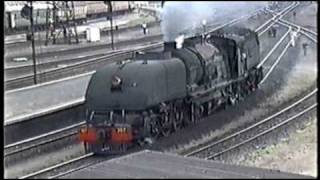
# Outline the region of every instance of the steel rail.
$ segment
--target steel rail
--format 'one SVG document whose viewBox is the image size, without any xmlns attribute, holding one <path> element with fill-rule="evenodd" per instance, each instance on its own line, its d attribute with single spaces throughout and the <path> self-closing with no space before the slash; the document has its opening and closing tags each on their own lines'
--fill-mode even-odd
<svg viewBox="0 0 320 180">
<path fill-rule="evenodd" d="M 290 30 L 288 30 L 280 39 L 273 47 L 269 52 L 264 58 L 257 66 L 257 68 L 260 68 L 265 62 L 272 54 L 284 40 L 290 32 Z"/>
<path fill-rule="evenodd" d="M 57 73 L 62 70 L 67 70 L 65 71 L 76 69 L 78 68 L 78 66 L 84 65 L 88 64 L 87 65 L 95 64 L 95 62 L 96 60 L 98 64 L 99 60 L 105 58 L 110 58 L 116 56 L 124 55 L 130 53 L 132 53 L 136 51 L 143 50 L 147 49 L 154 45 L 156 49 L 158 44 L 160 48 L 162 44 L 162 42 L 160 42 L 158 43 L 151 45 L 146 45 L 140 49 L 133 50 L 124 50 L 119 52 L 115 52 L 111 54 L 105 55 L 103 56 L 90 59 L 88 61 L 84 61 L 67 66 L 62 68 L 54 69 L 49 70 L 45 71 L 39 73 L 40 79 L 43 74 L 47 75 L 51 73 L 53 74 Z M 250 15 L 243 16 L 239 18 L 233 20 L 229 22 L 219 26 L 210 31 L 209 33 L 213 31 L 215 31 L 224 27 L 227 26 L 234 24 L 238 22 L 242 19 L 246 17 L 250 17 L 255 15 L 259 13 L 262 10 L 259 10 Z M 30 79 L 33 78 L 33 75 L 26 75 L 28 76 L 24 76 L 12 79 L 5 81 L 6 86 L 19 83 L 21 81 L 25 81 Z M 293 4 L 292 5 L 288 7 L 281 12 L 284 12 L 293 5 Z M 261 26 L 258 28 L 262 28 Z M 269 21 L 272 20 L 271 18 Z"/>
<path fill-rule="evenodd" d="M 94 155 L 94 153 L 89 153 L 87 154 L 86 154 L 82 156 L 75 158 L 59 164 L 57 164 L 53 166 L 37 171 L 23 176 L 18 178 L 19 179 L 24 179 L 33 177 L 41 174 L 52 170 L 69 164 L 73 163 L 77 161 L 82 160 L 86 158 L 90 157 Z"/>
<path fill-rule="evenodd" d="M 308 38 L 312 40 L 313 42 L 317 43 L 317 39 L 314 38 L 310 36 L 307 32 L 309 32 L 310 34 L 310 32 L 305 30 L 306 28 L 303 29 L 301 26 L 296 26 L 298 30 L 299 29 L 301 30 L 299 32 L 304 35 Z M 281 18 L 277 23 L 284 26 L 288 27 L 292 27 L 292 26 L 283 22 L 281 22 Z"/>
<path fill-rule="evenodd" d="M 9 145 L 5 146 L 5 149 L 11 148 L 11 147 L 20 145 L 31 142 L 31 141 L 35 141 L 45 137 L 59 133 L 63 131 L 67 131 L 75 127 L 78 127 L 85 123 L 86 122 L 81 122 L 81 123 L 64 128 L 54 131 L 31 138 L 14 143 Z M 84 62 L 77 63 L 80 64 L 85 64 L 89 62 L 96 62 L 97 60 L 112 56 L 126 53 L 131 52 L 131 53 L 138 50 L 142 50 L 138 48 L 135 50 L 123 51 L 115 53 L 111 55 L 110 54 L 97 58 L 92 58 L 91 60 Z M 36 147 L 36 144 L 29 146 L 18 150 L 13 152 L 14 153 L 9 153 L 4 156 L 6 156 L 26 150 L 31 148 Z M 49 143 L 59 139 L 61 138 L 56 138 L 58 139 L 53 139 L 40 143 L 42 144 Z M 160 45 L 163 43 L 157 43 L 154 45 Z M 150 46 L 151 45 L 147 46 L 150 47 Z M 143 50 L 143 47 L 142 48 Z"/>
<path fill-rule="evenodd" d="M 44 62 L 39 62 L 37 65 L 41 66 L 54 64 L 55 65 L 59 65 L 59 63 L 67 62 L 70 61 L 74 61 L 80 59 L 87 58 L 95 55 L 81 55 L 81 56 L 74 58 L 70 59 L 70 58 L 59 60 Z M 11 71 L 17 69 L 28 68 L 32 66 L 32 64 L 27 64 L 29 65 L 21 65 L 9 66 L 4 68 L 4 71 Z M 99 54 L 97 55 L 104 56 L 111 55 L 115 53 L 117 53 L 128 50 L 128 48 L 125 49 L 117 50 L 107 52 L 103 54 Z M 94 58 L 98 58 L 100 57 L 96 57 Z"/>
<path fill-rule="evenodd" d="M 265 26 L 273 20 L 275 19 L 273 18 L 271 18 L 263 24 L 254 31 L 257 32 L 259 31 Z M 291 5 L 281 11 L 280 14 L 281 14 L 285 13 L 288 9 L 292 8 L 295 4 L 296 3 L 292 3 Z M 288 13 L 290 11 L 289 9 Z"/>
<path fill-rule="evenodd" d="M 75 124 L 72 125 L 64 128 L 49 132 L 49 133 L 44 134 L 34 137 L 30 138 L 14 143 L 10 144 L 5 146 L 4 149 L 7 149 L 12 147 L 21 145 L 22 144 L 37 140 L 42 138 L 48 136 L 59 133 L 65 131 L 67 131 L 71 129 L 82 125 L 85 124 L 85 121 L 82 121 L 82 122 Z"/>
<path fill-rule="evenodd" d="M 276 125 L 254 136 L 242 142 L 232 146 L 228 148 L 223 150 L 223 151 L 216 153 L 205 158 L 206 160 L 211 159 L 236 148 L 262 136 L 278 128 L 304 114 L 317 106 L 317 103 L 314 103 L 314 104 L 305 109 L 297 114 L 291 117 Z"/>
<path fill-rule="evenodd" d="M 38 73 L 38 76 L 40 76 L 44 74 L 59 72 L 59 71 L 64 70 L 68 71 L 71 70 L 78 68 L 80 66 L 93 64 L 99 62 L 99 60 L 108 60 L 104 58 L 112 58 L 116 56 L 119 56 L 136 52 L 137 51 L 141 51 L 146 50 L 150 48 L 152 49 L 161 47 L 162 45 L 162 43 L 152 43 L 154 44 L 146 45 L 138 48 L 132 49 L 134 50 L 130 49 L 123 51 L 117 52 L 110 54 L 105 55 L 95 58 L 88 59 L 87 61 L 83 61 L 78 63 L 75 63 L 71 65 L 57 69 L 53 69 L 45 71 L 43 71 L 40 73 Z M 24 76 L 12 79 L 5 81 L 6 86 L 8 84 L 13 83 L 16 81 L 22 81 L 28 79 L 33 78 L 33 75 L 26 75 L 28 76 Z"/>
<path fill-rule="evenodd" d="M 21 141 L 5 146 L 5 149 L 7 149 L 11 147 L 21 145 L 28 142 L 35 141 L 48 136 L 63 132 L 63 131 L 67 131 L 75 127 L 78 127 L 84 124 L 85 123 L 83 120 L 83 122 L 64 128 L 57 130 L 31 138 Z M 48 143 L 61 139 L 61 137 L 57 137 L 59 138 L 52 139 L 36 144 L 20 149 L 11 153 L 6 154 L 5 156 L 12 155 L 10 154 L 16 153 L 30 149 L 37 146 L 38 145 L 40 145 Z M 264 59 L 263 61 L 265 61 L 273 51 L 282 41 L 286 35 L 287 33 L 283 36 L 282 40 L 280 40 L 274 48 L 269 53 Z M 225 24 L 225 26 L 229 25 L 238 21 L 244 17 L 241 17 L 237 19 L 232 21 L 231 23 Z M 65 136 L 69 136 L 73 134 L 69 134 Z M 261 26 L 258 28 L 260 28 Z M 221 28 L 220 26 L 219 28 Z M 268 28 L 270 28 L 269 26 Z M 123 53 L 122 51 L 121 53 Z"/>
<path fill-rule="evenodd" d="M 38 147 L 42 145 L 48 144 L 65 138 L 68 137 L 72 136 L 77 134 L 78 131 L 73 131 L 68 133 L 61 135 L 63 136 L 55 137 L 55 138 L 44 141 L 38 143 L 32 144 L 29 146 L 28 146 L 15 150 L 12 151 L 4 154 L 4 157 L 7 157 L 15 154 L 20 153 L 24 151 L 30 150 L 30 149 Z"/>
<path fill-rule="evenodd" d="M 53 176 L 49 176 L 48 179 L 55 179 L 62 176 L 66 175 L 79 170 L 82 169 L 83 169 L 96 163 L 92 163 L 88 165 L 83 165 L 79 167 L 69 170 L 59 174 Z"/>
<path fill-rule="evenodd" d="M 290 47 L 291 43 L 290 41 L 286 46 L 282 52 L 278 57 L 276 61 L 273 63 L 271 67 L 268 71 L 264 77 L 259 83 L 258 85 L 262 84 L 269 76 L 273 70 L 280 61 L 281 59 L 287 51 L 288 48 Z"/>
<path fill-rule="evenodd" d="M 246 17 L 254 16 L 254 15 L 258 13 L 258 11 L 251 15 L 249 15 L 243 16 L 237 19 L 235 19 L 214 29 L 215 30 L 222 28 L 225 26 L 233 24 L 237 22 Z M 101 57 L 96 57 L 97 59 L 100 58 L 105 58 L 105 56 L 111 56 L 112 54 L 121 52 L 126 53 L 132 51 L 132 48 L 125 48 L 127 49 L 111 51 L 106 55 L 102 55 Z M 18 68 L 31 67 L 31 65 L 24 65 L 26 66 L 10 67 L 4 69 L 6 70 L 16 69 Z M 7 82 L 10 81 L 20 78 L 26 78 L 30 76 L 31 75 L 26 75 L 28 76 L 21 76 L 17 78 L 12 78 L 14 79 L 7 80 Z M 52 62 L 47 62 L 45 63 L 38 64 L 41 65 L 52 64 Z M 66 61 L 64 60 L 60 60 L 62 61 L 56 61 L 57 63 Z M 79 59 L 83 58 L 84 57 L 79 57 Z M 158 36 L 159 35 L 155 35 L 154 37 Z M 70 65 L 68 66 L 73 66 L 71 65 Z M 93 59 L 95 59 L 94 57 Z"/>
<path fill-rule="evenodd" d="M 63 131 L 66 131 L 77 126 L 80 126 L 86 122 L 82 122 L 78 124 L 67 128 L 65 128 L 48 133 L 32 138 L 30 138 L 27 140 L 22 141 L 6 146 L 5 149 L 11 147 L 23 144 L 28 142 L 37 140 L 41 138 L 49 136 Z M 23 148 L 17 151 L 14 151 L 14 153 L 20 152 L 37 146 L 39 143 L 37 145 L 33 145 L 28 147 Z M 62 138 L 60 136 L 59 138 L 53 139 L 51 139 L 47 141 L 40 143 L 43 144 L 49 143 L 51 142 Z M 240 19 L 235 20 L 230 23 L 226 24 L 228 25 L 232 24 L 238 21 L 238 20 L 244 18 L 242 17 L 238 18 Z M 8 154 L 4 155 L 6 156 L 10 154 Z M 270 28 L 270 27 L 271 26 L 267 27 Z M 76 133 L 71 133 L 74 134 Z M 9 153 L 11 154 L 13 153 Z"/>
<path fill-rule="evenodd" d="M 186 154 L 184 154 L 185 157 L 194 156 L 194 155 L 199 153 L 219 144 L 228 140 L 232 138 L 250 130 L 264 123 L 269 121 L 283 113 L 291 109 L 315 94 L 316 93 L 317 93 L 318 88 L 315 88 L 314 90 L 300 99 L 288 106 L 266 118 L 250 126 L 232 134 L 217 141 L 197 149 Z"/>
<path fill-rule="evenodd" d="M 309 29 L 302 26 L 288 21 L 280 18 L 280 22 L 281 21 L 288 24 L 292 26 L 299 27 L 303 30 L 308 32 L 316 36 L 317 36 L 317 33 Z"/>
<path fill-rule="evenodd" d="M 316 36 L 317 36 L 317 33 L 309 29 L 296 24 L 283 19 L 281 18 L 284 16 L 282 16 L 272 24 L 277 23 L 281 25 L 285 26 L 289 28 L 290 27 L 294 27 L 300 30 L 303 30 L 299 32 L 301 33 L 316 43 L 317 43 L 317 40 L 306 33 L 310 33 Z M 270 11 L 272 10 L 266 9 L 270 13 L 275 17 L 278 15 L 274 15 L 274 12 Z"/>
<path fill-rule="evenodd" d="M 73 68 L 73 66 L 75 66 L 74 68 L 78 68 L 76 66 L 80 64 L 85 64 L 92 61 L 93 64 L 95 62 L 93 61 L 98 61 L 99 59 L 106 58 L 114 57 L 114 56 L 127 54 L 128 53 L 132 53 L 135 51 L 143 51 L 144 49 L 150 48 L 151 45 L 143 45 L 146 46 L 141 48 L 142 49 L 133 50 L 130 48 L 131 49 L 120 50 L 116 52 L 110 52 L 110 54 L 104 55 L 100 57 L 92 58 L 86 61 L 82 61 L 82 62 L 72 64 L 62 68 L 57 69 L 53 69 L 45 71 L 40 72 L 39 74 L 40 76 L 43 74 L 52 73 L 61 69 L 70 68 L 74 69 Z M 259 10 L 250 15 L 243 16 L 239 18 L 233 20 L 229 22 L 219 26 L 210 31 L 210 32 L 215 31 L 224 27 L 227 26 L 234 24 L 238 22 L 242 19 L 246 17 L 250 17 L 256 15 L 260 11 L 262 10 Z M 32 78 L 34 76 L 32 75 L 25 75 L 27 76 L 22 76 L 5 81 L 6 84 L 10 83 L 14 83 L 16 81 L 21 81 Z M 159 47 L 161 46 L 163 42 L 160 42 L 153 45 L 161 45 Z M 156 48 L 158 47 L 153 47 Z M 30 66 L 25 66 L 28 67 Z"/>
<path fill-rule="evenodd" d="M 259 85 L 263 83 L 267 78 L 273 70 L 275 67 L 279 62 L 281 58 L 289 47 L 291 43 L 291 40 L 287 45 L 284 50 L 272 66 L 264 77 L 260 82 Z M 308 34 L 302 31 L 306 31 L 299 26 L 295 26 L 298 28 L 297 34 L 300 33 L 304 35 L 315 42 L 316 44 L 317 42 L 317 40 L 308 35 Z M 280 24 L 285 26 L 289 28 L 292 26 L 289 25 L 285 25 L 285 24 L 281 22 L 277 22 Z M 266 57 L 263 61 L 263 63 L 262 62 L 256 67 L 260 67 L 264 62 L 266 59 Z M 289 29 L 287 33 L 291 32 L 290 31 L 290 29 Z M 308 30 L 307 32 L 309 32 Z"/>
<path fill-rule="evenodd" d="M 272 18 L 269 20 L 274 21 L 267 27 L 269 28 L 267 28 L 263 31 L 258 34 L 259 36 L 266 32 L 270 27 L 271 27 L 280 19 L 285 15 L 291 11 L 291 10 L 295 8 L 300 4 L 296 4 L 294 5 L 288 9 L 286 10 L 288 11 L 281 12 L 276 15 Z"/>
<path fill-rule="evenodd" d="M 28 178 L 34 176 L 35 176 L 42 173 L 49 171 L 55 168 L 60 167 L 64 165 L 69 164 L 76 161 L 93 155 L 93 153 L 91 153 L 86 155 L 85 155 L 63 163 L 47 168 L 31 174 L 18 178 L 21 179 Z M 6 148 L 11 147 L 13 147 L 15 145 L 21 144 L 32 141 L 33 140 L 40 139 L 42 137 L 54 134 L 59 132 L 63 132 L 61 131 L 69 129 L 71 128 L 64 128 L 59 130 L 49 133 L 45 134 L 44 134 L 40 136 L 26 140 L 16 143 L 6 146 Z M 85 122 L 82 122 L 77 125 L 74 125 L 73 127 L 82 125 Z M 230 23 L 226 25 L 229 25 L 234 23 L 238 21 L 233 21 Z M 280 59 L 282 57 L 283 53 L 278 57 L 281 57 L 277 59 Z M 241 17 L 238 19 L 242 19 L 244 17 Z M 270 25 L 267 29 L 271 27 Z M 288 34 L 286 33 L 284 37 Z M 281 42 L 279 44 L 283 41 L 281 40 L 280 40 Z M 285 49 L 284 53 L 286 51 Z M 270 55 L 272 53 L 271 51 Z"/>
<path fill-rule="evenodd" d="M 69 133 L 70 129 L 74 129 L 78 128 L 82 125 L 86 123 L 85 122 L 84 120 L 83 122 L 64 128 L 58 130 L 43 134 L 39 136 L 33 137 L 26 140 L 21 141 L 5 146 L 4 150 L 6 151 L 6 150 L 10 152 L 4 152 L 4 157 L 7 157 L 14 154 L 20 153 L 27 150 L 38 147 L 42 145 L 48 144 L 74 135 L 77 134 L 78 130 L 77 130 L 70 132 Z M 42 138 L 47 138 L 50 136 L 56 135 L 57 134 L 62 133 L 65 131 L 67 132 L 63 134 L 57 137 L 56 137 L 38 142 L 35 141 L 38 141 Z M 32 143 L 34 140 L 35 142 L 35 143 L 17 149 L 19 145 L 22 146 L 23 144 Z M 12 148 L 15 146 L 16 146 L 14 150 L 10 151 L 7 149 Z"/>
</svg>

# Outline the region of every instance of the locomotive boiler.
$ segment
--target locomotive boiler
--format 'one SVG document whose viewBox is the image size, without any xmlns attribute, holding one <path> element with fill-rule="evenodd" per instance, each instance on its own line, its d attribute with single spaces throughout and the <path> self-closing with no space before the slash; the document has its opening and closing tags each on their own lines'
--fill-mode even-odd
<svg viewBox="0 0 320 180">
<path fill-rule="evenodd" d="M 149 144 L 161 136 L 166 136 L 182 127 L 196 123 L 203 117 L 210 114 L 219 107 L 234 103 L 256 89 L 263 76 L 261 68 L 255 68 L 260 61 L 259 42 L 257 34 L 249 29 L 232 27 L 232 29 L 227 29 L 204 36 L 194 37 L 185 39 L 181 48 L 176 48 L 176 42 L 165 42 L 163 52 L 136 53 L 135 58 L 110 64 L 94 73 L 87 87 L 86 98 L 86 125 L 80 129 L 79 135 L 87 150 L 97 153 L 105 153 L 122 152 L 132 145 L 139 144 Z"/>
</svg>

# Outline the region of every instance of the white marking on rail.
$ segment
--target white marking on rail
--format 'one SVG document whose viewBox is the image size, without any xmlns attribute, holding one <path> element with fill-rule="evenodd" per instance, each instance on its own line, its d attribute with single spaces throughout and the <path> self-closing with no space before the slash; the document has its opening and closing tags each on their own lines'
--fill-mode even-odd
<svg viewBox="0 0 320 180">
<path fill-rule="evenodd" d="M 300 28 L 310 33 L 315 35 L 316 37 L 317 35 L 317 33 L 307 28 L 301 26 L 288 21 L 283 19 L 280 19 L 280 21 L 282 21 L 293 26 L 298 27 L 302 27 Z"/>
<path fill-rule="evenodd" d="M 301 33 L 306 36 L 310 39 L 316 43 L 317 43 L 317 39 L 315 39 L 306 33 L 302 31 Z"/>
<path fill-rule="evenodd" d="M 299 26 L 296 27 L 300 27 L 302 31 L 299 32 L 301 33 L 310 39 L 314 42 L 317 43 L 317 39 L 315 39 L 308 34 L 304 32 L 305 30 Z M 288 27 L 292 27 L 291 26 L 279 21 L 277 23 L 284 26 Z"/>
<path fill-rule="evenodd" d="M 275 22 L 276 22 L 279 20 L 274 20 L 276 21 L 272 23 L 265 29 L 261 32 L 257 34 L 259 35 L 257 36 L 261 36 L 263 34 L 275 24 Z"/>
<path fill-rule="evenodd" d="M 290 30 L 288 30 L 281 38 L 269 52 L 265 57 L 257 66 L 257 68 L 260 68 L 271 55 L 280 44 L 282 42 L 283 42 L 286 37 L 290 32 Z"/>
<path fill-rule="evenodd" d="M 259 85 L 263 83 L 268 77 L 271 73 L 277 64 L 278 64 L 282 57 L 286 52 L 289 47 L 290 47 L 291 43 L 290 41 L 285 48 L 277 59 L 276 61 L 269 70 L 265 76 L 262 80 L 263 81 L 260 81 Z"/>
<path fill-rule="evenodd" d="M 70 107 L 74 106 L 79 105 L 85 102 L 85 98 L 84 97 L 77 99 L 63 104 L 61 105 L 57 105 L 52 107 L 37 111 L 33 113 L 29 114 L 25 114 L 5 120 L 4 125 L 5 126 L 11 125 L 22 121 L 30 120 L 33 118 L 35 118 L 43 115 L 57 111 Z"/>
<path fill-rule="evenodd" d="M 272 18 L 270 18 L 270 19 L 256 29 L 255 32 L 258 32 L 259 31 L 270 22 L 274 19 Z M 285 12 L 287 13 L 283 14 L 283 15 L 287 14 L 290 10 L 287 12 L 286 12 L 288 9 L 296 7 L 298 5 L 294 6 L 294 3 L 292 3 L 292 4 L 280 12 L 280 14 L 284 13 Z"/>
<path fill-rule="evenodd" d="M 283 12 L 280 13 L 275 16 L 272 17 L 274 18 L 271 18 L 268 22 L 273 20 L 274 22 L 271 23 L 268 27 L 258 34 L 258 36 L 261 36 L 263 34 L 272 26 L 277 22 L 278 22 L 278 20 L 288 13 L 297 6 L 298 6 L 298 4 L 292 7 L 289 6 L 289 8 L 292 8 L 286 12 L 283 14 L 282 14 Z M 263 24 L 264 27 L 267 23 L 264 23 L 266 24 Z M 255 32 L 258 32 L 258 30 L 255 30 Z M 259 29 L 261 26 L 257 29 L 261 30 Z"/>
</svg>

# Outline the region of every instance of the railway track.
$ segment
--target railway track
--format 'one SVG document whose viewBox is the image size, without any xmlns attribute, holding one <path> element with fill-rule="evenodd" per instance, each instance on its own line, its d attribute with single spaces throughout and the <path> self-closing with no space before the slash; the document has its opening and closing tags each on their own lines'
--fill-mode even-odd
<svg viewBox="0 0 320 180">
<path fill-rule="evenodd" d="M 41 81 L 48 81 L 56 79 L 67 76 L 71 76 L 73 75 L 82 73 L 87 71 L 94 70 L 98 67 L 101 67 L 101 65 L 105 65 L 106 63 L 110 63 L 118 60 L 123 59 L 131 58 L 136 51 L 145 51 L 154 49 L 162 47 L 162 43 L 155 43 L 150 45 L 142 47 L 136 48 L 135 49 L 121 52 L 117 52 L 109 55 L 105 55 L 97 58 L 93 58 L 88 60 L 73 64 L 72 65 L 56 69 L 49 70 L 44 72 L 41 72 L 37 74 L 37 79 Z M 33 80 L 34 76 L 33 75 L 29 75 L 29 76 L 22 77 L 10 80 L 5 82 L 5 90 L 13 89 L 15 88 L 22 87 L 34 84 Z"/>
<path fill-rule="evenodd" d="M 83 122 L 78 123 L 64 128 L 49 132 L 49 133 L 44 134 L 21 141 L 4 146 L 4 157 L 7 158 L 22 152 L 29 151 L 33 149 L 38 148 L 41 146 L 44 146 L 49 144 L 77 134 L 78 130 L 78 129 L 81 125 L 85 124 L 84 120 Z"/>
<path fill-rule="evenodd" d="M 290 22 L 282 19 L 280 19 L 277 23 L 284 26 L 289 27 L 293 27 L 297 29 L 300 33 L 308 38 L 315 43 L 317 43 L 317 33 L 313 31 L 303 27 Z"/>
<path fill-rule="evenodd" d="M 200 158 L 209 159 L 213 159 L 217 158 L 250 142 L 281 127 L 308 112 L 314 109 L 317 105 L 315 96 L 317 95 L 317 88 L 305 96 L 285 108 L 270 116 L 244 129 L 208 145 L 202 147 L 196 150 L 181 154 L 187 157 L 191 156 Z M 93 156 L 93 153 L 89 153 L 84 155 L 53 166 L 19 177 L 19 179 L 34 178 L 46 178 L 50 179 L 59 177 L 70 173 L 93 165 L 110 159 L 118 157 L 119 156 L 111 156 L 105 157 Z M 290 114 L 290 117 L 287 115 Z"/>
<path fill-rule="evenodd" d="M 311 40 L 315 43 L 317 43 L 317 33 L 309 29 L 296 24 L 283 19 L 282 20 L 283 14 L 278 20 L 278 21 L 273 22 L 284 26 L 285 26 L 289 28 L 290 27 L 297 28 L 295 29 L 301 33 L 301 34 L 305 36 Z M 275 18 L 279 15 L 267 9 L 268 12 Z"/>
<path fill-rule="evenodd" d="M 49 81 L 63 77 L 70 76 L 88 71 L 93 70 L 105 63 L 117 61 L 117 59 L 122 59 L 131 58 L 133 53 L 136 51 L 144 51 L 156 49 L 162 47 L 162 42 L 141 47 L 135 50 L 131 50 L 116 52 L 111 54 L 105 55 L 98 57 L 92 58 L 88 60 L 72 64 L 65 67 L 48 70 L 43 71 L 37 74 L 38 81 L 42 82 Z M 34 84 L 34 74 L 16 78 L 5 81 L 5 90 L 9 90 L 21 87 L 32 85 Z M 240 17 L 229 22 L 213 28 L 209 29 L 209 33 L 217 30 L 224 27 L 233 25 L 237 23 L 243 19 L 248 18 L 257 14 L 261 11 L 261 10 L 249 15 Z M 258 32 L 261 29 L 267 24 L 271 22 L 270 20 L 264 24 L 257 29 Z M 288 9 L 293 7 L 292 5 L 282 11 L 281 13 L 285 14 Z M 23 68 L 31 68 L 31 66 L 24 67 L 19 67 L 20 69 Z M 71 61 L 77 61 L 82 59 L 74 59 Z M 13 68 L 9 71 L 15 71 Z M 40 66 L 46 66 L 45 64 Z M 265 31 L 261 33 L 262 35 Z M 267 27 L 270 28 L 271 26 Z"/>
<path fill-rule="evenodd" d="M 56 131 L 60 133 L 65 135 L 58 136 L 54 138 L 48 138 L 50 133 L 50 135 L 54 135 L 56 133 L 52 132 L 47 134 L 40 137 L 34 138 L 31 140 L 23 142 L 21 142 L 9 145 L 5 147 L 5 157 L 8 156 L 21 152 L 32 149 L 45 144 L 49 144 L 52 142 L 60 140 L 66 137 L 71 136 L 76 134 L 76 131 L 71 132 L 67 132 L 71 129 L 63 131 L 64 130 L 58 130 Z M 33 174 L 29 175 L 31 176 L 24 176 L 21 178 L 27 178 L 32 177 L 37 175 Z M 264 24 L 256 29 L 262 30 L 261 29 L 260 27 L 265 26 L 269 23 L 266 23 Z M 79 127 L 83 123 L 82 121 L 79 125 L 75 125 L 73 128 Z M 44 170 L 40 170 L 42 171 L 38 171 L 42 174 L 44 171 Z M 48 169 L 50 170 L 45 171 L 46 172 L 51 170 L 53 169 Z M 41 138 L 47 139 L 48 140 L 44 140 Z M 30 143 L 30 145 L 26 145 L 26 144 Z M 41 139 L 43 140 L 39 141 L 39 139 Z M 63 166 L 62 164 L 61 166 L 57 166 L 59 167 Z M 271 26 L 267 27 L 270 28 Z M 88 157 L 90 157 L 89 154 Z M 36 142 L 37 141 L 38 141 L 40 142 Z"/>
<path fill-rule="evenodd" d="M 100 156 L 96 156 L 95 157 L 93 153 L 88 153 L 79 157 L 60 163 L 32 173 L 20 177 L 17 179 L 44 178 L 53 179 L 70 173 L 90 166 L 105 161 L 122 156 L 123 155 L 118 155 Z M 138 147 L 128 151 L 125 155 L 128 154 L 134 153 L 139 151 L 143 149 Z"/>
<path fill-rule="evenodd" d="M 256 123 L 233 134 L 211 143 L 191 151 L 181 153 L 182 155 L 187 156 L 194 156 L 206 159 L 213 159 L 222 155 L 256 139 L 270 132 L 271 132 L 288 123 L 295 120 L 295 119 L 312 110 L 317 107 L 316 97 L 318 88 L 316 88 L 310 93 L 306 95 L 291 105 L 272 115 Z M 297 32 L 298 32 L 304 35 L 312 41 L 317 43 L 316 39 L 312 35 L 317 37 L 317 33 L 305 28 L 301 27 L 300 26 L 281 19 L 281 18 L 274 22 L 289 28 L 296 28 Z M 291 43 L 290 40 L 285 46 L 285 47 L 276 60 L 268 70 L 264 78 L 260 84 L 262 84 L 267 78 L 278 63 L 289 47 Z M 266 61 L 270 56 L 279 46 L 289 34 L 290 30 L 288 30 L 270 51 L 257 67 L 261 67 Z M 289 114 L 283 112 L 288 112 L 294 114 L 288 118 L 287 116 Z"/>
<path fill-rule="evenodd" d="M 197 149 L 187 152 L 180 153 L 187 158 L 191 156 L 195 157 L 207 159 L 213 159 L 217 158 L 226 153 L 236 149 L 244 145 L 249 143 L 254 140 L 267 134 L 283 126 L 317 107 L 316 97 L 318 88 L 316 88 L 311 92 L 306 95 L 290 105 L 284 108 L 268 117 L 261 120 L 243 129 L 225 137 L 220 139 L 217 141 L 208 143 L 207 145 L 199 147 Z"/>
<path fill-rule="evenodd" d="M 110 54 L 128 50 L 135 46 L 139 46 L 146 45 L 153 42 L 159 42 L 164 37 L 160 34 L 155 34 L 155 35 L 143 37 L 137 37 L 129 40 L 116 42 L 115 45 L 117 49 L 115 50 L 111 50 L 111 44 L 100 43 L 98 44 L 87 46 L 89 45 L 77 45 L 77 48 L 68 49 L 57 51 L 50 51 L 46 53 L 38 54 L 37 57 L 37 62 L 38 60 L 37 66 L 38 70 L 44 70 L 49 68 L 55 65 L 64 64 L 71 64 L 75 62 L 87 59 L 94 56 L 98 57 Z M 33 67 L 33 65 L 31 62 L 28 64 L 24 64 L 5 67 L 5 74 L 9 74 L 15 71 L 27 71 L 24 69 L 29 69 Z M 18 57 L 24 57 L 28 59 L 32 59 L 32 55 L 27 55 L 25 56 L 21 55 Z M 7 61 L 14 58 L 16 57 L 9 57 L 13 55 L 7 54 L 6 57 Z M 32 70 L 28 73 L 31 74 Z M 72 56 L 74 56 L 70 58 L 69 56 Z"/>
<path fill-rule="evenodd" d="M 26 141 L 21 141 L 10 145 L 8 145 L 5 147 L 5 151 L 7 151 L 6 149 L 10 149 L 12 147 L 15 146 L 15 148 L 16 150 L 13 151 L 12 153 L 9 153 L 9 151 L 11 151 L 11 150 L 8 150 L 8 153 L 4 153 L 9 155 L 12 154 L 12 153 L 15 154 L 16 152 L 19 152 L 19 150 L 16 149 L 19 149 L 21 145 L 24 146 L 23 143 L 28 143 L 31 142 L 31 141 L 34 142 L 34 141 L 42 138 L 42 136 L 38 136 L 34 138 L 31 138 L 29 140 Z M 56 132 L 56 133 L 61 133 L 61 132 L 64 132 L 64 130 L 62 129 L 61 130 L 57 130 L 46 134 L 49 136 L 49 135 L 54 135 L 54 132 Z M 266 26 L 270 21 L 268 21 L 268 23 L 265 23 L 257 28 L 257 30 L 261 30 L 264 26 Z M 233 24 L 235 21 L 232 21 L 231 23 L 227 23 L 227 24 L 225 24 L 225 26 Z M 81 126 L 83 122 L 79 124 L 77 127 Z M 29 148 L 21 148 L 21 149 L 29 149 Z M 157 44 L 155 46 L 160 45 L 160 43 Z M 68 128 L 63 128 L 67 130 Z M 40 144 L 44 144 L 44 142 Z M 79 64 L 82 65 L 82 63 Z M 32 148 L 34 145 L 32 145 Z M 104 59 L 102 59 L 103 61 Z M 15 153 L 13 153 L 14 151 Z M 243 17 L 240 17 L 243 18 Z M 122 53 L 122 52 L 119 52 Z M 94 61 L 94 60 L 91 60 Z M 54 141 L 54 140 L 51 140 Z M 270 28 L 268 27 L 268 28 Z M 239 19 L 238 20 L 239 20 Z M 220 27 L 221 28 L 221 27 Z M 41 140 L 42 141 L 42 140 Z M 28 146 L 29 147 L 29 146 Z M 31 147 L 31 146 L 30 146 Z"/>
<path fill-rule="evenodd" d="M 94 155 L 93 153 L 89 153 L 81 156 L 56 165 L 52 166 L 46 168 L 29 174 L 20 177 L 17 179 L 22 179 L 33 178 L 38 177 L 42 175 L 47 174 L 53 171 L 57 171 L 60 167 L 60 169 L 67 166 L 78 166 L 77 170 L 78 169 L 84 168 L 103 161 L 101 157 L 100 158 L 92 155 Z M 47 175 L 46 179 L 48 177 Z M 52 176 L 51 174 L 50 176 Z"/>
</svg>

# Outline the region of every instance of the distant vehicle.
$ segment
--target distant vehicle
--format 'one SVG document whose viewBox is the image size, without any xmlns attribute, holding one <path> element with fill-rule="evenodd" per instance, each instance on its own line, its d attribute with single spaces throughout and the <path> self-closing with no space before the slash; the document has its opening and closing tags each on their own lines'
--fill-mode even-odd
<svg viewBox="0 0 320 180">
<path fill-rule="evenodd" d="M 24 6 L 24 2 L 23 1 L 15 3 L 14 2 L 6 1 L 5 3 L 4 24 L 4 28 L 5 34 L 10 34 L 19 32 L 24 31 L 28 31 L 30 27 L 30 20 L 26 19 L 21 16 L 21 11 Z M 103 2 L 95 1 L 92 2 L 88 1 L 85 2 L 81 1 L 74 1 L 74 5 L 75 21 L 80 24 L 86 23 L 88 19 L 104 17 L 104 18 L 109 14 L 107 6 Z M 50 19 L 52 22 L 53 10 L 53 5 L 49 4 L 49 5 L 43 2 L 41 3 L 34 3 L 34 10 L 33 15 L 34 21 L 35 31 L 41 31 L 45 30 L 47 18 L 47 13 L 50 13 L 51 18 Z M 128 2 L 120 2 L 122 1 L 117 2 L 113 1 L 113 15 L 120 15 L 130 11 L 129 4 Z M 62 11 L 58 10 L 56 18 L 58 22 L 60 21 L 62 22 L 67 21 Z M 59 23 L 56 24 L 60 27 Z"/>
</svg>

